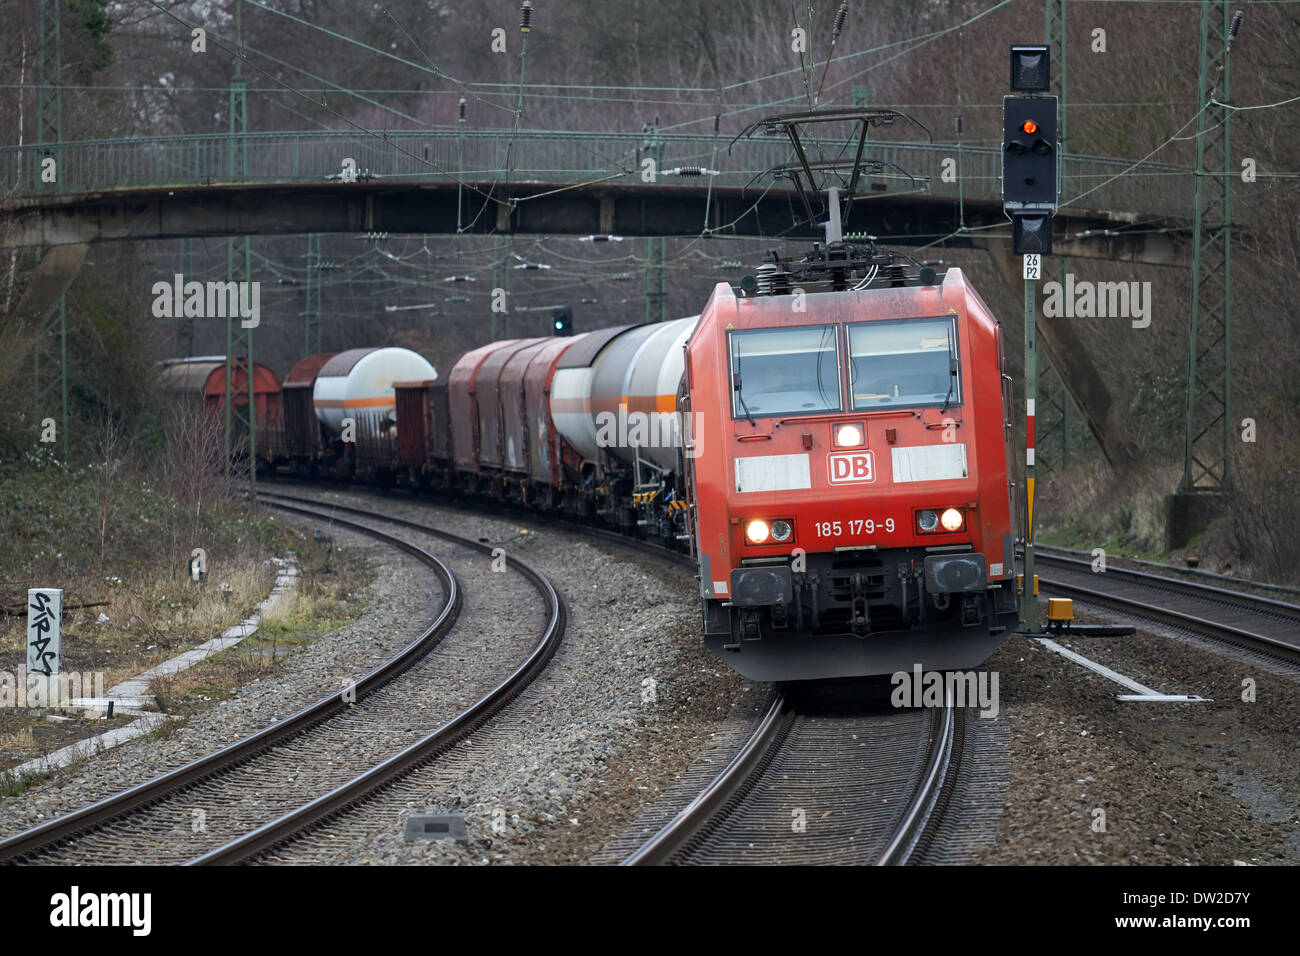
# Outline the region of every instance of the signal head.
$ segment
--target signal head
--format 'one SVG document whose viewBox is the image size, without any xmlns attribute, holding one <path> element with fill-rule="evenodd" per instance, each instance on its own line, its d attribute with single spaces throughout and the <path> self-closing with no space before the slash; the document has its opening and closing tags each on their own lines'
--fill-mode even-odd
<svg viewBox="0 0 1300 956">
<path fill-rule="evenodd" d="M 573 312 L 571 308 L 567 306 L 563 306 L 552 310 L 552 317 L 553 335 L 560 336 L 569 336 L 573 334 L 572 326 Z"/>
<path fill-rule="evenodd" d="M 1004 98 L 1003 155 L 1003 202 L 1015 206 L 1026 204 L 1038 207 L 1055 207 L 1058 197 L 1057 141 L 1057 97 L 1035 97 L 1009 96 Z"/>
<path fill-rule="evenodd" d="M 1047 45 L 1015 45 L 1011 47 L 1010 72 L 1010 89 L 1015 92 L 1047 92 L 1050 88 L 1050 53 Z"/>
</svg>

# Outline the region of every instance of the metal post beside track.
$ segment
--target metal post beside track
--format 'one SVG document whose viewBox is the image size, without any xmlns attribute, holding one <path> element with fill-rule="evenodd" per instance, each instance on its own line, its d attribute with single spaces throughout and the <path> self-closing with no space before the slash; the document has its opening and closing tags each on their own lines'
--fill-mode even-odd
<svg viewBox="0 0 1300 956">
<path fill-rule="evenodd" d="M 62 147 L 61 43 L 61 0 L 40 0 L 39 8 L 38 117 L 36 139 L 41 148 L 32 176 L 38 190 L 63 191 L 69 170 Z M 34 404 L 35 419 L 39 422 L 49 416 L 50 406 L 57 401 L 59 412 L 56 440 L 65 462 L 70 454 L 68 423 L 67 302 L 65 293 L 59 297 L 57 316 L 51 318 L 39 333 L 33 346 Z M 45 180 L 45 159 L 53 159 L 54 178 L 51 183 Z M 58 367 L 57 381 L 50 373 L 49 367 Z M 42 249 L 38 245 L 35 259 L 40 262 Z"/>
<path fill-rule="evenodd" d="M 1061 149 L 1056 137 L 1059 126 L 1060 99 L 1045 95 L 1051 86 L 1051 35 L 1053 31 L 1053 8 L 1049 0 L 1047 29 L 1050 43 L 1011 46 L 1010 85 L 1014 94 L 1003 98 L 1002 188 L 1004 212 L 1012 222 L 1012 252 L 1023 256 L 1025 353 L 1024 358 L 1026 428 L 1025 475 L 1026 497 L 1023 573 L 1021 577 L 1020 630 L 1036 634 L 1039 629 L 1039 610 L 1034 586 L 1035 410 L 1038 388 L 1038 358 L 1036 340 L 1036 284 L 1042 277 L 1043 256 L 1052 254 L 1052 221 L 1059 203 L 1061 172 Z M 1063 15 L 1059 27 L 1064 40 Z"/>
<path fill-rule="evenodd" d="M 1026 459 L 1027 526 L 1025 530 L 1023 585 L 1020 626 L 1022 631 L 1036 634 L 1039 630 L 1039 610 L 1034 588 L 1034 566 L 1033 521 L 1035 486 L 1035 408 L 1038 384 L 1038 358 L 1036 346 L 1035 307 L 1036 281 L 1041 273 L 1042 256 L 1035 254 L 1026 254 L 1023 258 L 1023 271 L 1025 282 L 1025 347 Z"/>
</svg>

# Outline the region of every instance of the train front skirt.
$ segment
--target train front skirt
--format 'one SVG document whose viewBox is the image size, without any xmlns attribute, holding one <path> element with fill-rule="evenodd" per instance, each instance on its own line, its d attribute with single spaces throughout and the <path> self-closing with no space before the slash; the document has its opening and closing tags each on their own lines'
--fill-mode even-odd
<svg viewBox="0 0 1300 956">
<path fill-rule="evenodd" d="M 1015 628 L 1019 614 L 1014 579 L 990 582 L 986 578 L 984 556 L 978 553 L 932 554 L 919 547 L 877 551 L 806 555 L 806 566 L 784 561 L 743 566 L 731 571 L 731 600 L 704 599 L 703 631 L 706 646 L 744 676 L 762 681 L 823 679 L 911 672 L 917 664 L 925 671 L 963 670 L 980 666 Z"/>
</svg>

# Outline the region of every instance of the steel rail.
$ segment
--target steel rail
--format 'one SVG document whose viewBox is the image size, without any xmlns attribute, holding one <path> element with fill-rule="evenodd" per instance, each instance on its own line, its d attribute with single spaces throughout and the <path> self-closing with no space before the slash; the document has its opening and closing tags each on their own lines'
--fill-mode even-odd
<svg viewBox="0 0 1300 956">
<path fill-rule="evenodd" d="M 1290 663 L 1300 664 L 1300 643 L 1289 643 L 1278 638 L 1168 607 L 1040 575 L 1039 586 L 1091 603 L 1169 625 L 1285 660 Z M 1300 615 L 1300 608 L 1260 597 L 1134 571 L 1126 571 L 1125 577 L 1150 590 L 1164 590 L 1275 618 L 1287 618 L 1273 607 L 1292 608 Z M 1043 556 L 1049 562 L 1074 561 L 1070 559 Z M 1298 630 L 1300 634 L 1300 618 L 1295 618 Z M 1153 579 L 1150 583 L 1142 579 Z"/>
<path fill-rule="evenodd" d="M 766 763 L 765 759 L 777 748 L 795 719 L 794 713 L 788 709 L 784 694 L 774 693 L 768 710 L 745 743 L 727 765 L 711 780 L 707 786 L 654 835 L 619 864 L 626 866 L 666 864 L 719 816 L 732 799 L 743 793 Z"/>
<path fill-rule="evenodd" d="M 1239 590 L 1118 566 L 1107 566 L 1104 575 L 1123 578 L 1145 586 L 1174 591 L 1190 596 L 1251 609 L 1257 612 L 1294 620 L 1300 625 L 1300 605 Z M 1091 561 L 1085 558 L 1077 558 L 1062 554 L 1043 553 L 1036 546 L 1036 554 L 1049 562 L 1082 570 L 1091 568 Z M 1282 590 L 1281 586 L 1261 585 L 1251 585 Z"/>
<path fill-rule="evenodd" d="M 245 861 L 304 834 L 318 824 L 377 793 L 388 784 L 440 756 L 493 717 L 518 696 L 548 664 L 563 638 L 567 617 L 566 605 L 548 578 L 523 561 L 506 555 L 507 565 L 521 573 L 546 599 L 549 615 L 547 626 L 529 656 L 493 689 L 425 737 L 326 794 L 188 862 L 186 865 L 229 865 Z M 479 542 L 435 530 L 420 523 L 327 502 L 328 507 L 349 513 L 371 515 L 398 526 L 436 535 L 492 557 L 493 548 Z M 299 502 L 306 500 L 289 496 L 261 494 L 265 499 Z"/>
<path fill-rule="evenodd" d="M 59 843 L 165 798 L 223 772 L 302 733 L 346 709 L 351 703 L 336 691 L 257 732 L 183 766 L 83 808 L 0 840 L 0 863 L 19 859 L 52 844 Z M 338 519 L 336 523 L 383 541 L 416 558 L 434 570 L 444 586 L 445 602 L 432 623 L 420 636 L 358 680 L 355 685 L 356 700 L 363 699 L 396 678 L 437 645 L 453 627 L 462 607 L 462 593 L 453 572 L 436 556 L 401 539 L 356 522 Z M 329 517 L 326 513 L 295 505 L 276 505 L 283 510 L 316 517 Z"/>
<path fill-rule="evenodd" d="M 1257 589 L 1300 595 L 1300 588 L 1268 582 L 1259 582 L 1192 567 L 1182 567 L 1171 564 L 1119 555 L 1115 557 L 1134 564 L 1193 576 L 1210 580 L 1215 580 Z M 1089 551 L 1061 546 L 1035 544 L 1036 554 L 1045 554 L 1049 557 L 1064 557 L 1077 556 L 1086 562 L 1091 555 Z M 1118 568 L 1122 570 L 1131 570 L 1126 568 Z"/>
<path fill-rule="evenodd" d="M 797 718 L 783 693 L 776 692 L 759 724 L 728 763 L 678 814 L 619 864 L 624 866 L 667 865 L 715 826 L 737 799 L 741 800 L 779 748 Z M 955 708 L 938 708 L 938 730 L 932 735 L 925 774 L 892 836 L 876 865 L 899 865 L 907 861 L 934 815 L 957 744 Z M 579 533 L 677 564 L 691 564 L 689 556 L 665 548 L 652 541 L 636 539 L 605 529 L 576 525 L 572 528 Z M 385 518 L 400 523 L 403 519 Z"/>
<path fill-rule="evenodd" d="M 933 816 L 932 812 L 938 801 L 943 786 L 948 777 L 947 773 L 956 745 L 956 709 L 949 700 L 943 707 L 934 709 L 938 724 L 931 739 L 926 771 L 901 820 L 876 862 L 876 866 L 895 866 L 905 864 Z"/>
</svg>

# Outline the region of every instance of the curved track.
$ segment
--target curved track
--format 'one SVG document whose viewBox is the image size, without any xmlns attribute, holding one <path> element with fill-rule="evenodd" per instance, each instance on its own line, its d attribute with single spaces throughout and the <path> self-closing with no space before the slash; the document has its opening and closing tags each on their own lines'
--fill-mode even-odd
<svg viewBox="0 0 1300 956">
<path fill-rule="evenodd" d="M 313 826 L 355 805 L 401 777 L 437 758 L 508 705 L 549 663 L 563 638 L 567 616 L 564 602 L 548 578 L 524 562 L 507 556 L 507 563 L 525 576 L 543 596 L 548 606 L 548 624 L 530 654 L 508 676 L 470 706 L 410 746 L 306 805 L 189 862 L 193 865 L 228 864 L 245 861 L 308 832 Z M 384 515 L 374 515 L 394 525 L 425 533 L 432 533 L 491 557 L 494 551 L 489 545 L 434 530 L 420 523 Z M 332 504 L 329 509 L 351 514 L 373 515 L 365 510 Z M 303 500 L 284 496 L 261 496 L 269 500 L 294 502 Z"/>
<path fill-rule="evenodd" d="M 1300 605 L 1193 581 L 1124 568 L 1110 567 L 1103 573 L 1092 573 L 1090 560 L 1036 548 L 1036 560 L 1041 563 L 1040 588 L 1119 611 L 1136 618 L 1151 620 L 1209 638 L 1223 641 L 1290 664 L 1300 664 Z"/>
<path fill-rule="evenodd" d="M 445 600 L 429 627 L 416 639 L 355 683 L 355 696 L 334 693 L 248 737 L 150 781 L 0 841 L 0 862 L 118 862 L 123 858 L 102 853 L 103 842 L 126 830 L 138 841 L 142 834 L 177 833 L 174 823 L 168 830 L 165 813 L 161 822 L 141 823 L 183 794 L 191 795 L 197 788 L 215 786 L 286 749 L 298 747 L 346 715 L 351 718 L 371 704 L 381 708 L 398 695 L 379 693 L 423 660 L 455 626 L 464 605 L 460 583 L 445 562 L 412 543 L 361 523 L 338 517 L 338 511 L 382 521 L 439 538 L 466 550 L 491 557 L 492 548 L 434 528 L 358 509 L 331 505 L 323 509 L 304 499 L 265 494 L 266 501 L 279 509 L 333 522 L 386 543 L 413 556 L 435 572 L 442 584 Z M 303 833 L 319 821 L 363 799 L 391 781 L 439 755 L 502 709 L 546 666 L 563 636 L 566 614 L 562 599 L 545 577 L 525 563 L 508 557 L 506 562 L 540 594 L 546 606 L 546 627 L 523 661 L 487 693 L 411 745 L 377 763 L 367 759 L 367 769 L 269 822 L 242 831 L 239 835 L 191 860 L 187 854 L 175 862 L 232 863 L 247 859 L 269 847 Z M 82 844 L 102 848 L 91 860 L 77 849 Z"/>
<path fill-rule="evenodd" d="M 734 863 L 843 863 L 901 865 L 930 854 L 958 780 L 957 771 L 966 742 L 966 709 L 950 707 L 855 714 L 851 716 L 798 713 L 784 694 L 775 691 L 765 713 L 728 764 L 669 823 L 622 862 L 626 865 Z M 574 523 L 577 532 L 679 565 L 695 567 L 689 556 L 654 543 Z M 806 830 L 792 828 L 794 810 L 803 811 Z"/>
</svg>

